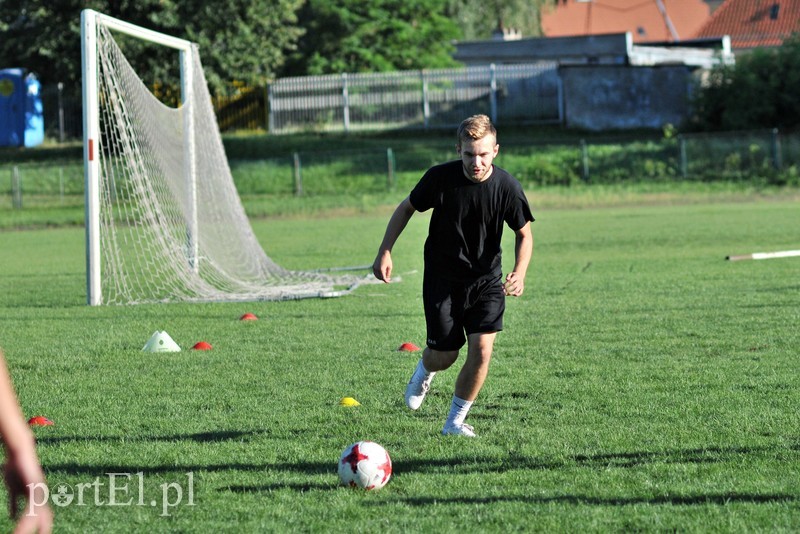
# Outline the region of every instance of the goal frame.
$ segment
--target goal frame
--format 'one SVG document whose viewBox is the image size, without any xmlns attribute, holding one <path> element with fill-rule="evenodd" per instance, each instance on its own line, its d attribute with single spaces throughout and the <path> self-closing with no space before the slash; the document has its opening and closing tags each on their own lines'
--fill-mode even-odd
<svg viewBox="0 0 800 534">
<path fill-rule="evenodd" d="M 100 224 L 100 157 L 103 141 L 101 137 L 98 71 L 97 28 L 101 25 L 118 32 L 155 44 L 178 50 L 180 65 L 180 106 L 191 105 L 194 99 L 192 84 L 193 55 L 196 51 L 196 45 L 189 41 L 151 30 L 88 9 L 81 12 L 82 97 L 83 111 L 83 148 L 85 192 L 86 270 L 87 304 L 94 306 L 102 304 Z M 186 134 L 183 144 L 187 186 L 190 214 L 187 228 L 189 260 L 194 270 L 198 268 L 196 164 L 193 113 L 184 113 L 184 130 Z"/>
</svg>

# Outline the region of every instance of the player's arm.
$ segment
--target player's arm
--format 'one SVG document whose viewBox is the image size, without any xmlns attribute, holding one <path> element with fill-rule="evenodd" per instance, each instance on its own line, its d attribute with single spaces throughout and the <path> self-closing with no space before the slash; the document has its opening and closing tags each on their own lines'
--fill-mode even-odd
<svg viewBox="0 0 800 534">
<path fill-rule="evenodd" d="M 388 224 L 376 258 L 373 264 L 373 273 L 378 279 L 388 283 L 391 281 L 391 274 L 393 266 L 391 255 L 392 248 L 412 216 L 416 210 L 407 196 L 398 206 L 391 217 Z"/>
<path fill-rule="evenodd" d="M 506 294 L 510 296 L 520 296 L 524 292 L 525 278 L 532 254 L 533 248 L 533 237 L 530 222 L 527 222 L 524 226 L 515 232 L 516 237 L 515 248 L 515 265 L 513 271 L 508 274 L 504 285 Z"/>
<path fill-rule="evenodd" d="M 4 475 L 9 497 L 9 511 L 12 519 L 16 519 L 19 512 L 17 503 L 33 500 L 28 503 L 15 531 L 20 532 L 51 532 L 53 517 L 52 512 L 46 503 L 44 484 L 45 480 L 35 449 L 34 437 L 26 424 L 20 407 L 1 351 L 0 352 L 0 437 L 6 450 L 6 462 L 4 468 Z"/>
</svg>

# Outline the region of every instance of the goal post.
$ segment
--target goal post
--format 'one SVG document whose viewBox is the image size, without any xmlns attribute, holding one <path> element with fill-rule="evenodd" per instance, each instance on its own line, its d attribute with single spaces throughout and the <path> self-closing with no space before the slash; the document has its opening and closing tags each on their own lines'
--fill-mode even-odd
<svg viewBox="0 0 800 534">
<path fill-rule="evenodd" d="M 87 285 L 88 305 L 186 301 L 278 300 L 343 295 L 358 286 L 364 276 L 323 274 L 319 271 L 288 271 L 270 260 L 257 240 L 244 211 L 227 162 L 196 44 L 118 20 L 89 9 L 81 13 Z M 174 108 L 160 102 L 137 74 L 114 37 L 118 32 L 152 45 L 178 50 L 180 78 L 180 104 Z"/>
<path fill-rule="evenodd" d="M 186 80 L 191 80 L 192 66 L 191 56 L 193 47 L 191 42 L 146 29 L 89 9 L 81 12 L 82 91 L 83 99 L 83 127 L 85 187 L 85 207 L 87 274 L 87 303 L 96 306 L 102 302 L 101 283 L 101 269 L 99 191 L 100 170 L 99 166 L 100 128 L 98 81 L 97 27 L 100 23 L 107 28 L 150 42 L 178 50 L 180 54 L 181 94 L 181 105 L 187 105 L 192 98 L 192 84 Z M 197 254 L 196 239 L 190 237 L 196 235 L 197 227 L 195 184 L 196 174 L 194 163 L 194 138 L 191 112 L 184 115 L 186 133 L 184 146 L 187 172 L 186 179 L 192 193 L 189 205 L 193 211 L 189 229 L 191 257 L 195 266 Z"/>
</svg>

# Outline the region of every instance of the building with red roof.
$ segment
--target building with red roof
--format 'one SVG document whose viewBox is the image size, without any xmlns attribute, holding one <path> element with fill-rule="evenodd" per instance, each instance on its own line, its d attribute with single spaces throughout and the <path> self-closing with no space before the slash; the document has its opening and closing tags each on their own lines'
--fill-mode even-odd
<svg viewBox="0 0 800 534">
<path fill-rule="evenodd" d="M 694 38 L 697 33 L 710 18 L 711 6 L 703 0 L 557 0 L 555 6 L 543 8 L 541 16 L 543 34 L 548 37 L 558 37 L 630 32 L 635 43 L 660 42 L 676 42 Z"/>
<path fill-rule="evenodd" d="M 800 0 L 725 0 L 696 34 L 696 38 L 713 38 L 726 35 L 730 37 L 731 47 L 735 52 L 758 48 L 780 46 L 792 33 L 800 31 Z"/>
</svg>

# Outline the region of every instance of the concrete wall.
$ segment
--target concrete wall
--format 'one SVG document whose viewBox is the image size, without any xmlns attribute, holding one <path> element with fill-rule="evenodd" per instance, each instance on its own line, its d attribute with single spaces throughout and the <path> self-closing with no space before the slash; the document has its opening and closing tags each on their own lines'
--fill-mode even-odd
<svg viewBox="0 0 800 534">
<path fill-rule="evenodd" d="M 684 66 L 641 67 L 598 65 L 594 66 L 563 66 L 559 69 L 563 85 L 564 107 L 564 118 L 567 127 L 594 130 L 642 128 L 659 128 L 668 123 L 679 125 L 689 116 L 689 96 L 691 85 L 691 70 Z"/>
</svg>

